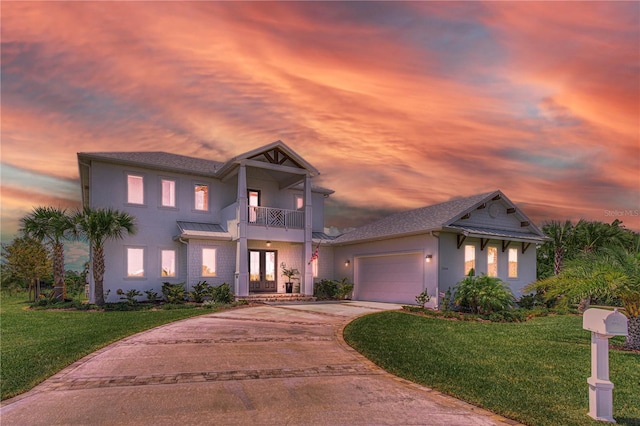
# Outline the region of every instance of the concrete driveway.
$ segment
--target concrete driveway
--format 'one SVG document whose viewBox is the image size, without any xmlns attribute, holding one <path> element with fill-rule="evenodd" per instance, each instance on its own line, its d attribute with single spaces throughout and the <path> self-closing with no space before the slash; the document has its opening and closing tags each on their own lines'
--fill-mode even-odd
<svg viewBox="0 0 640 426">
<path fill-rule="evenodd" d="M 489 425 L 516 423 L 426 388 L 415 385 L 384 372 L 345 344 L 342 338 L 342 328 L 352 319 L 363 314 L 400 308 L 396 305 L 356 301 L 341 303 L 318 303 L 265 305 L 200 316 L 159 327 L 124 339 L 86 357 L 57 374 L 27 393 L 5 402 L 0 410 L 0 423 L 4 426 L 13 425 L 124 424 L 183 425 L 196 424 L 241 425 Z"/>
</svg>

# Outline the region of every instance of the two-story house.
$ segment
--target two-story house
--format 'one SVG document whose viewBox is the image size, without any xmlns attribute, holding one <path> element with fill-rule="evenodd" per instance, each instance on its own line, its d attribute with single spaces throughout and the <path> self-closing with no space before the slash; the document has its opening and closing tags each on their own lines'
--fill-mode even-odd
<svg viewBox="0 0 640 426">
<path fill-rule="evenodd" d="M 522 287 L 535 279 L 535 245 L 545 237 L 499 190 L 393 215 L 333 239 L 324 234 L 324 201 L 334 191 L 311 184 L 318 170 L 283 143 L 278 141 L 222 162 L 161 152 L 103 152 L 78 154 L 83 206 L 110 207 L 125 211 L 136 217 L 137 233 L 122 240 L 108 241 L 105 247 L 106 270 L 103 283 L 107 301 L 119 301 L 119 293 L 132 289 L 160 291 L 163 282 L 184 282 L 188 291 L 201 280 L 216 285 L 229 282 L 238 298 L 260 293 L 284 293 L 286 280 L 281 273 L 283 267 L 298 269 L 301 294 L 312 295 L 314 279 L 339 279 L 346 277 L 355 284 L 354 298 L 414 304 L 416 295 L 426 289 L 433 296 L 456 284 L 470 269 L 504 278 L 518 295 Z M 431 306 L 437 306 L 438 298 L 433 297 Z M 90 298 L 94 297 L 91 279 Z"/>
</svg>

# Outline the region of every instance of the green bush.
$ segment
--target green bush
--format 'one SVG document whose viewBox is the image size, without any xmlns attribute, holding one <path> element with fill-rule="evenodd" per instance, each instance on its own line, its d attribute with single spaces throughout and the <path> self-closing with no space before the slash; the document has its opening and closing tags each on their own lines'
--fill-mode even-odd
<svg viewBox="0 0 640 426">
<path fill-rule="evenodd" d="M 354 287 L 353 283 L 349 283 L 347 278 L 343 278 L 341 281 L 324 279 L 314 284 L 314 297 L 319 300 L 342 300 L 350 297 Z"/>
<path fill-rule="evenodd" d="M 152 289 L 148 290 L 143 291 L 146 295 L 149 302 L 153 302 L 157 301 L 158 297 L 159 294 Z"/>
<path fill-rule="evenodd" d="M 167 303 L 171 304 L 184 303 L 185 293 L 184 283 L 172 284 L 168 282 L 164 282 L 162 286 L 162 292 Z"/>
<path fill-rule="evenodd" d="M 205 281 L 199 281 L 193 288 L 193 290 L 188 294 L 190 299 L 197 303 L 202 303 L 205 299 L 211 292 L 211 286 Z"/>
<path fill-rule="evenodd" d="M 131 289 L 124 293 L 124 297 L 120 297 L 121 300 L 126 300 L 126 302 L 130 305 L 134 305 L 138 303 L 136 297 L 141 296 L 143 294 L 136 289 Z"/>
<path fill-rule="evenodd" d="M 454 301 L 459 308 L 463 311 L 478 314 L 490 314 L 497 311 L 511 309 L 516 301 L 512 293 L 505 283 L 498 278 L 484 275 L 478 276 L 469 275 L 457 284 L 455 288 Z"/>
<path fill-rule="evenodd" d="M 230 285 L 226 282 L 218 286 L 214 286 L 210 288 L 210 292 L 211 300 L 214 302 L 225 304 L 231 304 L 234 300 L 234 295 Z"/>
<path fill-rule="evenodd" d="M 420 307 L 424 307 L 426 303 L 430 301 L 431 297 L 432 296 L 428 295 L 428 292 L 429 291 L 425 290 L 415 297 L 416 302 Z"/>
</svg>

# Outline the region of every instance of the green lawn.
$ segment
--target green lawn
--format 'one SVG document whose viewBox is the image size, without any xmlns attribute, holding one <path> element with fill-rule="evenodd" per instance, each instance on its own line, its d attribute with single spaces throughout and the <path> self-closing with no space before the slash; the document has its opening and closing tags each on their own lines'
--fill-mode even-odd
<svg viewBox="0 0 640 426">
<path fill-rule="evenodd" d="M 588 388 L 586 380 L 590 375 L 590 333 L 582 329 L 582 319 L 578 316 L 553 316 L 533 319 L 524 323 L 487 323 L 446 320 L 419 316 L 401 312 L 384 312 L 359 318 L 345 328 L 345 339 L 353 347 L 384 369 L 396 375 L 438 390 L 512 419 L 531 425 L 602 425 L 588 417 Z M 614 384 L 614 416 L 620 425 L 640 425 L 640 354 L 610 350 L 610 379 Z"/>
<path fill-rule="evenodd" d="M 0 296 L 0 377 L 1 399 L 10 398 L 31 388 L 75 361 L 92 352 L 124 337 L 159 325 L 185 318 L 212 312 L 212 310 L 196 309 L 179 309 L 173 310 L 110 312 L 27 310 L 29 305 L 25 293 L 17 296 Z"/>
</svg>

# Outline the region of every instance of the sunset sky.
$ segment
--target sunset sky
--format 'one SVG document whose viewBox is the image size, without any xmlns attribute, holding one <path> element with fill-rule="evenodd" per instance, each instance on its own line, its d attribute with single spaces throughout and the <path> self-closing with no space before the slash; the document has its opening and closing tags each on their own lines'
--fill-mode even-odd
<svg viewBox="0 0 640 426">
<path fill-rule="evenodd" d="M 456 197 L 500 189 L 538 224 L 550 219 L 622 220 L 627 227 L 640 231 L 640 3 L 636 2 L 183 2 L 1 2 L 1 80 L 2 242 L 9 242 L 16 234 L 19 219 L 40 204 L 76 208 L 80 199 L 76 153 L 80 151 L 164 151 L 220 161 L 280 139 L 322 172 L 316 183 L 337 191 L 328 201 L 326 225 L 344 228 L 368 222 L 394 211 L 428 205 Z"/>
</svg>

